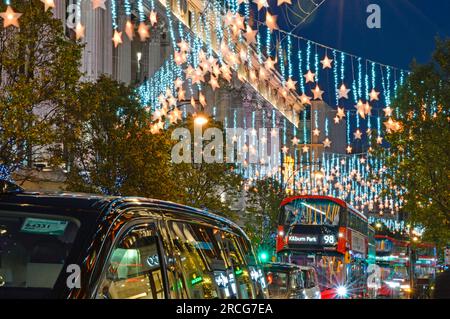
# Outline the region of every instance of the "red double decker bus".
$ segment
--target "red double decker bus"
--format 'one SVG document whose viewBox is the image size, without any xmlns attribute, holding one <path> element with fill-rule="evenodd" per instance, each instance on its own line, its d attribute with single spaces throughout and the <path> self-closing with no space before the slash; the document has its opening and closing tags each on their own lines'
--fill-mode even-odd
<svg viewBox="0 0 450 319">
<path fill-rule="evenodd" d="M 367 285 L 366 274 L 368 250 L 368 219 L 362 214 L 340 199 L 326 196 L 306 195 L 286 198 L 282 203 L 280 209 L 276 248 L 279 261 L 294 263 L 300 265 L 313 266 L 317 271 L 323 298 L 352 298 L 361 297 L 366 293 Z"/>
</svg>

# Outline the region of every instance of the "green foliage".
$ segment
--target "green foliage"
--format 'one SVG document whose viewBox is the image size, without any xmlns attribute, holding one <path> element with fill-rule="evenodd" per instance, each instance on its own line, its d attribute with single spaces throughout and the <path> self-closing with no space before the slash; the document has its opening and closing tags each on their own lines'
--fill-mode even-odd
<svg viewBox="0 0 450 319">
<path fill-rule="evenodd" d="M 450 116 L 449 112 L 450 94 L 450 39 L 444 42 L 437 40 L 437 48 L 430 63 L 423 65 L 413 63 L 412 72 L 393 103 L 393 108 L 397 108 L 401 117 L 396 119 L 401 123 L 401 129 L 396 132 L 391 132 L 386 135 L 386 139 L 390 144 L 390 151 L 386 158 L 386 176 L 391 185 L 397 185 L 385 190 L 388 195 L 401 195 L 405 202 L 403 210 L 409 217 L 409 222 L 422 224 L 426 229 L 424 240 L 430 240 L 440 245 L 444 245 L 450 242 L 450 192 L 449 188 L 450 170 Z"/>
<path fill-rule="evenodd" d="M 79 106 L 67 114 L 71 125 L 66 128 L 65 143 L 69 155 L 70 170 L 67 181 L 69 190 L 119 195 L 142 196 L 163 199 L 170 199 L 175 197 L 176 187 L 170 175 L 171 171 L 170 154 L 171 144 L 170 138 L 167 132 L 156 135 L 150 134 L 148 115 L 141 106 L 132 89 L 103 75 L 96 83 L 85 83 L 79 91 Z"/>
<path fill-rule="evenodd" d="M 58 141 L 58 127 L 63 118 L 64 110 L 71 107 L 76 99 L 76 87 L 80 76 L 79 67 L 79 62 L 81 55 L 81 47 L 64 36 L 63 28 L 60 20 L 53 18 L 50 11 L 44 13 L 43 4 L 40 0 L 16 0 L 14 4 L 14 10 L 23 13 L 19 20 L 20 28 L 11 27 L 5 28 L 0 24 L 0 71 L 2 75 L 0 85 L 0 162 L 14 170 L 21 167 L 26 163 L 30 164 L 30 159 L 39 155 L 42 151 L 46 150 L 47 155 L 53 153 L 49 145 Z M 47 160 L 51 162 L 58 163 L 57 157 L 50 156 Z M 5 12 L 6 6 L 2 4 L 0 10 Z"/>
<path fill-rule="evenodd" d="M 246 232 L 256 247 L 263 247 L 266 249 L 272 249 L 275 247 L 275 243 L 271 236 L 277 229 L 279 210 L 281 202 L 285 197 L 285 193 L 279 182 L 272 178 L 266 178 L 261 180 L 257 180 L 254 186 L 251 187 L 248 192 L 248 217 L 245 226 Z"/>
<path fill-rule="evenodd" d="M 242 177 L 235 172 L 233 164 L 223 163 L 206 163 L 203 161 L 200 163 L 194 163 L 194 120 L 190 115 L 186 120 L 173 128 L 186 127 L 189 131 L 192 137 L 191 152 L 192 163 L 185 163 L 173 164 L 173 179 L 176 180 L 177 186 L 180 190 L 180 194 L 172 200 L 195 207 L 208 209 L 210 211 L 238 221 L 236 212 L 232 208 L 233 204 L 241 193 Z M 203 133 L 208 128 L 214 127 L 222 129 L 221 123 L 209 118 L 208 123 L 202 126 Z M 204 142 L 203 147 L 209 143 Z M 226 136 L 222 136 L 223 140 Z"/>
</svg>

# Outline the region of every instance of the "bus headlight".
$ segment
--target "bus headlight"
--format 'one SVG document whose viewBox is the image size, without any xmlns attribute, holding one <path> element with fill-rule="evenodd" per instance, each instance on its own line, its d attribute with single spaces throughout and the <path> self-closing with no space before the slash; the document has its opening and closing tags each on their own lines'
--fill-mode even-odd
<svg viewBox="0 0 450 319">
<path fill-rule="evenodd" d="M 346 297 L 347 295 L 347 288 L 344 286 L 338 286 L 336 290 L 338 296 L 341 297 Z"/>
</svg>

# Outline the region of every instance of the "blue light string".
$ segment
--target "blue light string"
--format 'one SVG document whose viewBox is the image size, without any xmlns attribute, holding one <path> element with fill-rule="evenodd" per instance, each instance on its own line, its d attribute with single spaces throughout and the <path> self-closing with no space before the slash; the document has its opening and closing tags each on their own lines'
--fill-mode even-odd
<svg viewBox="0 0 450 319">
<path fill-rule="evenodd" d="M 110 3 L 111 10 L 112 22 L 112 26 L 113 30 L 117 30 L 118 29 L 117 18 L 117 11 L 116 0 L 111 0 Z"/>
<path fill-rule="evenodd" d="M 143 0 L 137 0 L 137 5 L 139 20 L 140 22 L 144 22 L 145 20 L 145 15 L 144 11 Z"/>
</svg>

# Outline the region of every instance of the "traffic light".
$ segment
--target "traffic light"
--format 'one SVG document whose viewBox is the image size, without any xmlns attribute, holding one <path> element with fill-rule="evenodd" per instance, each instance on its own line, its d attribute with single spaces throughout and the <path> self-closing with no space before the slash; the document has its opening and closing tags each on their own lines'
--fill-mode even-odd
<svg viewBox="0 0 450 319">
<path fill-rule="evenodd" d="M 261 250 L 258 255 L 259 259 L 261 263 L 267 263 L 269 260 L 269 253 L 265 250 Z"/>
</svg>

